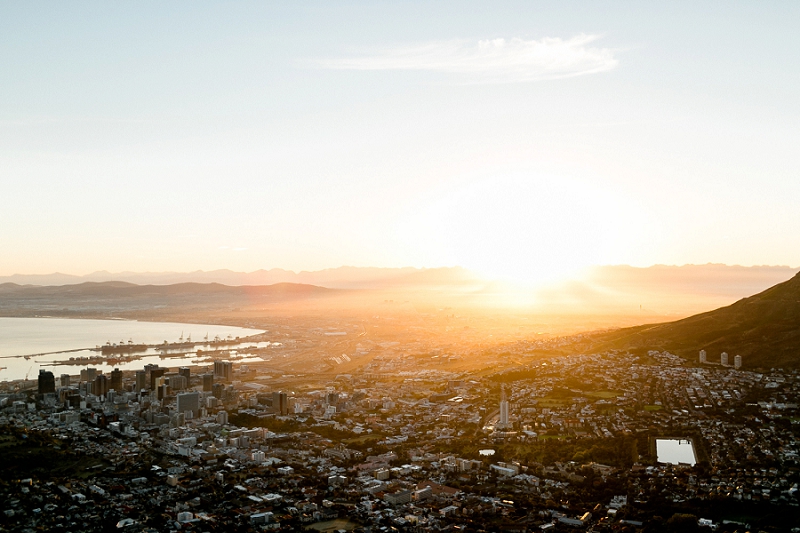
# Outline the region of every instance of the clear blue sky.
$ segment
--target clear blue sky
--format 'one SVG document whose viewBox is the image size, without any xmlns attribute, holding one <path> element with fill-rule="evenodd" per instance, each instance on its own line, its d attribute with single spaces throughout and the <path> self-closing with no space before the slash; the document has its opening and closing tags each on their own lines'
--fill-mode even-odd
<svg viewBox="0 0 800 533">
<path fill-rule="evenodd" d="M 68 2 L 5 2 L 0 5 L 0 274 L 97 271 L 289 268 L 309 270 L 343 265 L 432 267 L 458 264 L 493 275 L 533 280 L 587 264 L 629 263 L 634 265 L 699 263 L 800 264 L 800 97 L 800 48 L 797 37 L 800 4 L 793 2 L 523 2 Z"/>
</svg>

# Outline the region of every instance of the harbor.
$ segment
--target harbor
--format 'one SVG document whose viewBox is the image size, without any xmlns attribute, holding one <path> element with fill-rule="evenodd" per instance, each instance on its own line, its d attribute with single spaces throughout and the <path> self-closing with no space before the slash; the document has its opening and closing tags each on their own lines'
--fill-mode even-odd
<svg viewBox="0 0 800 533">
<path fill-rule="evenodd" d="M 225 357 L 237 359 L 245 357 L 240 351 L 263 349 L 271 345 L 265 331 L 254 329 L 219 325 L 168 323 L 110 320 L 35 318 L 0 318 L 0 381 L 26 380 L 36 376 L 41 368 L 63 368 L 64 373 L 72 373 L 69 367 L 93 366 L 109 370 L 114 367 L 124 370 L 143 364 L 172 361 L 176 364 L 195 364 L 192 360 L 200 356 L 205 362 Z M 114 343 L 111 339 L 126 339 Z M 104 343 L 97 343 L 101 339 L 106 339 Z"/>
</svg>

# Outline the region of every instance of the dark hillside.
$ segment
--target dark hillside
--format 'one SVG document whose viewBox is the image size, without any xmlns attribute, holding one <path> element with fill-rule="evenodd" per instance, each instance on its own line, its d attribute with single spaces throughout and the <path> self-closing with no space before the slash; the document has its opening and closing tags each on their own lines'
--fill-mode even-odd
<svg viewBox="0 0 800 533">
<path fill-rule="evenodd" d="M 758 367 L 800 367 L 800 273 L 789 280 L 774 286 L 756 295 L 740 300 L 732 305 L 670 323 L 641 326 L 619 330 L 598 336 L 596 340 L 601 348 L 642 349 L 665 349 L 684 356 L 694 358 L 702 348 L 707 350 L 709 361 L 718 360 L 719 354 L 724 351 L 729 353 L 731 360 L 736 353 L 743 357 L 743 366 L 751 368 Z"/>
</svg>

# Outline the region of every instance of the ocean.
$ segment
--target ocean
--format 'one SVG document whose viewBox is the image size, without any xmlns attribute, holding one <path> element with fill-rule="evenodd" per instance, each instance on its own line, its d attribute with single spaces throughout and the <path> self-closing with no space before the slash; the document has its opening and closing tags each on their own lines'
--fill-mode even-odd
<svg viewBox="0 0 800 533">
<path fill-rule="evenodd" d="M 250 336 L 263 332 L 261 330 L 219 325 L 173 323 L 165 322 L 144 322 L 125 320 L 64 319 L 58 318 L 20 318 L 0 317 L 0 381 L 6 381 L 27 378 L 35 379 L 41 367 L 51 371 L 58 377 L 62 373 L 74 375 L 87 366 L 92 366 L 107 372 L 113 367 L 128 370 L 141 369 L 146 363 L 157 363 L 163 366 L 180 366 L 182 360 L 196 356 L 194 349 L 186 350 L 185 357 L 170 357 L 165 361 L 156 350 L 149 350 L 138 360 L 113 365 L 99 364 L 82 365 L 62 364 L 72 358 L 97 356 L 99 352 L 90 349 L 108 343 L 126 343 L 130 340 L 137 344 L 160 344 L 166 341 L 173 343 L 190 336 L 194 342 L 203 341 L 206 335 L 210 341 L 217 337 L 224 339 Z"/>
</svg>

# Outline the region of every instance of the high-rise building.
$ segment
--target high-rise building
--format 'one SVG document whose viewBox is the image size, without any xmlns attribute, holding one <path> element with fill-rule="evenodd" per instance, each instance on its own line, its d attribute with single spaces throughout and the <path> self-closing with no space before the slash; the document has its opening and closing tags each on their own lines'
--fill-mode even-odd
<svg viewBox="0 0 800 533">
<path fill-rule="evenodd" d="M 168 374 L 167 381 L 170 388 L 174 391 L 183 390 L 187 387 L 188 381 L 184 376 L 177 374 Z"/>
<path fill-rule="evenodd" d="M 285 392 L 279 391 L 272 392 L 273 412 L 280 415 L 284 415 L 288 414 L 288 396 Z"/>
<path fill-rule="evenodd" d="M 97 370 L 94 368 L 86 368 L 81 371 L 80 377 L 81 381 L 89 382 L 93 383 L 97 375 Z"/>
<path fill-rule="evenodd" d="M 140 370 L 135 372 L 135 389 L 137 393 L 147 388 L 146 372 L 144 370 Z"/>
<path fill-rule="evenodd" d="M 738 370 L 739 369 L 741 368 L 742 364 L 742 359 L 741 355 L 736 355 L 734 358 L 734 368 Z"/>
<path fill-rule="evenodd" d="M 499 418 L 498 427 L 503 428 L 507 428 L 509 425 L 509 404 L 506 398 L 505 389 L 503 385 L 501 388 L 500 415 Z"/>
<path fill-rule="evenodd" d="M 339 400 L 339 396 L 338 392 L 332 391 L 328 391 L 326 394 L 326 404 L 335 406 L 338 405 Z"/>
<path fill-rule="evenodd" d="M 108 394 L 109 388 L 109 380 L 104 374 L 100 374 L 95 377 L 94 384 L 92 389 L 92 393 L 96 396 L 100 397 L 104 397 Z"/>
<path fill-rule="evenodd" d="M 185 413 L 176 413 L 171 416 L 169 421 L 170 427 L 179 427 L 185 425 L 186 418 Z"/>
<path fill-rule="evenodd" d="M 150 376 L 150 389 L 155 390 L 159 384 L 159 379 L 166 373 L 166 369 L 156 366 L 153 369 L 152 366 L 149 370 Z"/>
<path fill-rule="evenodd" d="M 220 400 L 224 400 L 225 392 L 224 385 L 220 383 L 214 383 L 212 387 L 212 395 L 216 398 Z"/>
<path fill-rule="evenodd" d="M 200 406 L 200 392 L 189 392 L 187 393 L 182 393 L 177 395 L 177 409 L 178 413 L 186 413 L 186 411 L 192 411 L 192 418 L 198 417 Z"/>
<path fill-rule="evenodd" d="M 123 374 L 120 369 L 115 368 L 111 371 L 110 376 L 109 389 L 118 392 L 122 392 L 122 380 Z"/>
<path fill-rule="evenodd" d="M 187 384 L 191 377 L 191 369 L 188 367 L 181 367 L 180 366 L 178 374 L 186 378 L 187 382 Z"/>
<path fill-rule="evenodd" d="M 701 364 L 703 364 L 707 363 L 707 354 L 705 350 L 700 350 L 699 355 L 699 360 Z"/>
<path fill-rule="evenodd" d="M 69 374 L 61 374 L 60 379 L 60 386 L 63 387 L 69 387 L 71 384 L 71 379 Z"/>
<path fill-rule="evenodd" d="M 215 378 L 219 378 L 226 381 L 231 381 L 233 373 L 232 363 L 228 361 L 214 361 L 214 374 Z"/>
<path fill-rule="evenodd" d="M 228 422 L 228 413 L 225 411 L 220 411 L 217 416 L 217 423 L 218 423 L 222 425 L 226 425 Z"/>
<path fill-rule="evenodd" d="M 53 373 L 44 369 L 40 369 L 38 377 L 38 394 L 55 393 L 55 378 Z"/>
<path fill-rule="evenodd" d="M 728 360 L 728 355 L 726 352 L 722 352 L 721 355 L 720 359 L 722 367 L 723 366 L 727 366 L 729 361 Z"/>
<path fill-rule="evenodd" d="M 211 392 L 214 382 L 214 375 L 210 373 L 202 374 L 202 378 L 203 390 L 205 392 Z"/>
</svg>

